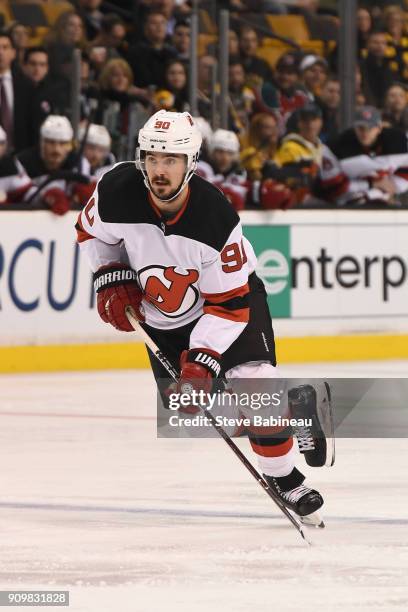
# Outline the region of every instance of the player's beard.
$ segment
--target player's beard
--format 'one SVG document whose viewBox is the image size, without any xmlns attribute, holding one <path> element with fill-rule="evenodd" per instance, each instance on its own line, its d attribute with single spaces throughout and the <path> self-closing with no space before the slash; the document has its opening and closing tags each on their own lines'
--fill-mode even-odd
<svg viewBox="0 0 408 612">
<path fill-rule="evenodd" d="M 175 197 L 181 186 L 182 182 L 177 186 L 177 188 L 167 193 L 167 189 L 170 184 L 170 182 L 166 180 L 163 180 L 161 185 L 157 185 L 157 180 L 162 180 L 158 177 L 155 177 L 150 183 L 151 189 L 153 194 L 160 200 L 164 201 L 171 200 L 171 198 Z M 161 199 L 164 198 L 164 200 Z"/>
</svg>

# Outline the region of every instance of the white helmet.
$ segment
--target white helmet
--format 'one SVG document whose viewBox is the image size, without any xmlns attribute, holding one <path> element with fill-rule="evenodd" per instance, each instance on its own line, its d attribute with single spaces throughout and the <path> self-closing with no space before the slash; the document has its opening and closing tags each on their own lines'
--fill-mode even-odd
<svg viewBox="0 0 408 612">
<path fill-rule="evenodd" d="M 218 129 L 214 132 L 210 142 L 210 152 L 212 153 L 216 150 L 221 150 L 236 154 L 237 155 L 240 150 L 240 144 L 238 138 L 234 132 L 223 129 Z"/>
<path fill-rule="evenodd" d="M 67 117 L 59 115 L 49 115 L 40 128 L 40 136 L 45 139 L 64 142 L 70 142 L 73 138 L 73 129 L 70 122 Z"/>
<path fill-rule="evenodd" d="M 89 127 L 86 138 L 86 144 L 97 146 L 110 150 L 111 144 L 111 138 L 109 133 L 105 126 L 91 123 Z M 85 127 L 80 127 L 78 137 L 81 142 L 85 135 L 86 129 Z"/>
<path fill-rule="evenodd" d="M 196 167 L 202 141 L 202 136 L 191 115 L 187 112 L 180 113 L 161 110 L 153 115 L 139 131 L 139 145 L 136 151 L 136 167 L 142 171 L 146 187 L 151 191 L 151 186 L 145 168 L 145 156 L 147 152 L 152 152 L 182 154 L 186 155 L 187 159 L 186 170 L 184 178 L 176 193 L 171 194 L 171 198 L 161 199 L 166 202 L 170 201 L 177 197 L 190 179 Z"/>
</svg>

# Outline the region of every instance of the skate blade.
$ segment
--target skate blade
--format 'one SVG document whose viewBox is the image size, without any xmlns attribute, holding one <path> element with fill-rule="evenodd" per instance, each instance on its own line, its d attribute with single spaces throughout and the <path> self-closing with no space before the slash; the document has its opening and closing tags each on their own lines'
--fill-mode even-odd
<svg viewBox="0 0 408 612">
<path fill-rule="evenodd" d="M 298 520 L 304 525 L 309 527 L 313 527 L 322 529 L 326 527 L 323 520 L 321 516 L 317 511 L 306 516 L 299 516 L 297 515 Z"/>
</svg>

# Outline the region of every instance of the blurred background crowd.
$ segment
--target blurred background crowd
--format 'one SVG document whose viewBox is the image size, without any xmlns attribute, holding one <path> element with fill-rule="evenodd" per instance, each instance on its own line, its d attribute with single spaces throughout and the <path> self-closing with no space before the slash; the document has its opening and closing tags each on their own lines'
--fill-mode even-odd
<svg viewBox="0 0 408 612">
<path fill-rule="evenodd" d="M 134 159 L 138 130 L 155 110 L 194 111 L 205 141 L 197 172 L 221 188 L 236 209 L 285 209 L 295 207 L 405 207 L 408 202 L 407 94 L 408 76 L 408 2 L 386 1 L 360 2 L 355 15 L 357 27 L 355 82 L 355 114 L 351 125 L 341 130 L 338 38 L 339 30 L 338 2 L 327 0 L 257 0 L 204 1 L 170 0 L 13 0 L 0 0 L 0 210 L 47 208 L 58 215 L 85 205 L 99 177 L 117 161 Z M 219 109 L 220 88 L 219 57 L 219 11 L 229 10 L 228 54 L 227 125 L 222 125 Z M 198 16 L 196 109 L 191 109 L 191 89 L 189 85 L 191 22 L 193 9 Z"/>
</svg>

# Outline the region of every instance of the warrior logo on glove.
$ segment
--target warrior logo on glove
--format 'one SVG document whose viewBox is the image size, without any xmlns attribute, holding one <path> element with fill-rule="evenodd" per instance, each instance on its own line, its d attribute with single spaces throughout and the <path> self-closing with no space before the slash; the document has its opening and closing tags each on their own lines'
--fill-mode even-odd
<svg viewBox="0 0 408 612">
<path fill-rule="evenodd" d="M 176 318 L 183 315 L 193 308 L 197 302 L 199 297 L 199 293 L 197 288 L 193 286 L 197 281 L 199 277 L 198 271 L 194 269 L 186 269 L 178 267 L 148 266 L 139 271 L 138 275 L 140 284 L 144 291 L 145 295 L 145 299 L 153 305 L 164 315 L 171 318 Z"/>
</svg>

